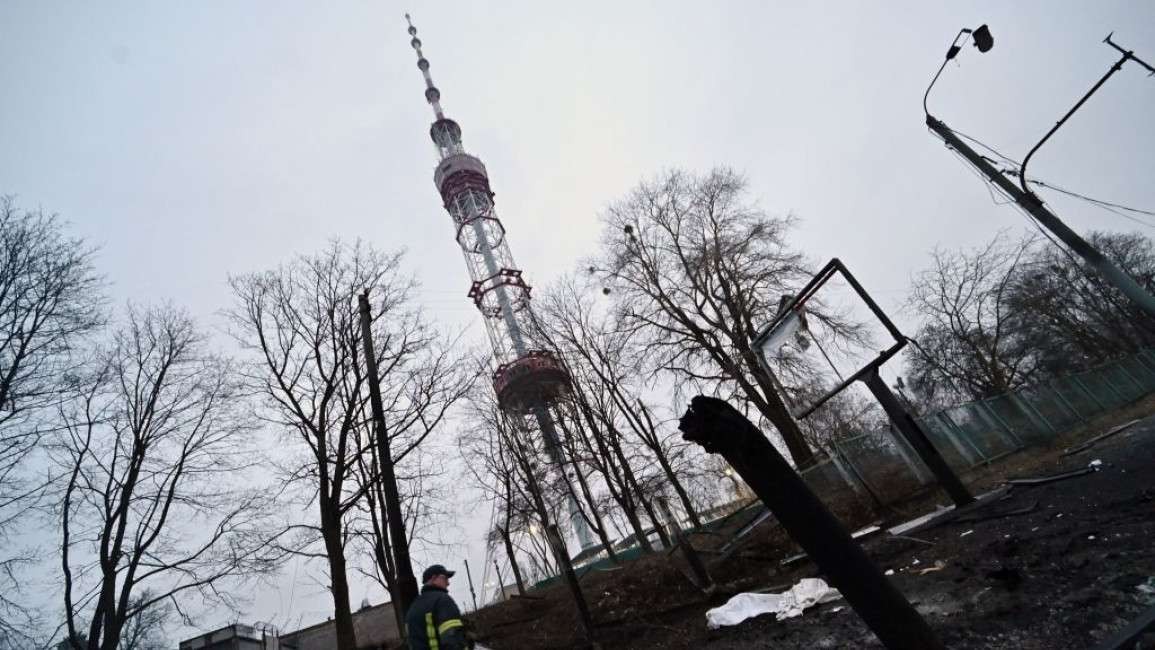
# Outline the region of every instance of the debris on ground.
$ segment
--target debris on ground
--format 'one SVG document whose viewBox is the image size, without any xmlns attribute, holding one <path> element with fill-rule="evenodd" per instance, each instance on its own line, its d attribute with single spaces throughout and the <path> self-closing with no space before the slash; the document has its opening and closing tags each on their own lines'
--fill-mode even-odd
<svg viewBox="0 0 1155 650">
<path fill-rule="evenodd" d="M 1040 485 L 1065 480 L 1093 473 L 1099 470 L 1097 466 L 1091 466 L 1084 468 L 1045 476 L 1011 479 L 1006 482 L 1012 486 L 1021 486 L 1026 487 Z"/>
<path fill-rule="evenodd" d="M 841 598 L 841 594 L 819 578 L 804 578 L 788 590 L 780 593 L 741 593 L 734 596 L 722 606 L 706 611 L 707 625 L 710 629 L 735 625 L 755 616 L 772 613 L 780 620 L 799 616 L 807 608 Z"/>
<path fill-rule="evenodd" d="M 882 531 L 860 542 L 877 566 L 896 570 L 889 579 L 923 615 L 949 648 L 963 650 L 1087 650 L 1117 635 L 1155 604 L 1155 488 L 1147 478 L 1155 461 L 1155 418 L 1150 418 L 1099 444 L 1079 461 L 1061 452 L 1122 422 L 1155 413 L 1155 395 L 1058 438 L 1050 448 L 1033 447 L 962 473 L 974 494 L 995 490 L 1012 477 L 1051 477 L 1078 468 L 1078 480 L 1054 480 L 1028 487 L 1010 486 L 979 510 L 937 506 L 945 497 L 933 488 L 889 504 L 890 513 L 931 514 L 903 524 L 884 518 Z M 673 560 L 658 552 L 625 562 L 618 571 L 589 573 L 581 582 L 588 592 L 599 645 L 617 650 L 745 650 L 751 648 L 882 648 L 872 633 L 843 601 L 814 608 L 797 617 L 758 616 L 712 630 L 703 624 L 704 614 L 734 596 L 776 583 L 780 592 L 806 578 L 819 577 L 809 561 L 782 567 L 781 561 L 801 551 L 772 517 L 749 532 L 728 559 L 709 564 L 720 590 L 705 596 L 686 581 Z M 478 641 L 495 650 L 551 650 L 589 646 L 580 636 L 571 599 L 563 584 L 533 590 L 537 600 L 514 599 L 476 611 Z M 718 549 L 762 513 L 752 506 L 737 513 L 713 534 L 695 534 L 694 547 L 717 558 Z M 851 499 L 828 502 L 852 531 L 870 525 L 878 513 Z M 1139 647 L 1155 647 L 1147 641 L 1155 632 L 1147 629 Z M 1099 472 L 1087 467 L 1092 458 L 1103 461 Z"/>
<path fill-rule="evenodd" d="M 1100 435 L 1085 441 L 1080 444 L 1064 450 L 1063 456 L 1076 454 L 1089 449 L 1101 441 L 1117 434 L 1129 428 L 1141 420 L 1135 419 L 1115 427 Z"/>
</svg>

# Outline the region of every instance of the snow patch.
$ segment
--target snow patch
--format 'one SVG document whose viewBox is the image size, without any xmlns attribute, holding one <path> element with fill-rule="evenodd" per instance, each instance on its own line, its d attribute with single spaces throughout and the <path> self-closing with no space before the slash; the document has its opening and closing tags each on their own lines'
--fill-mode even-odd
<svg viewBox="0 0 1155 650">
<path fill-rule="evenodd" d="M 1094 468 L 1098 468 L 1099 467 L 1103 464 L 1101 459 L 1095 459 L 1091 461 L 1090 461 L 1088 465 L 1088 467 Z"/>
<path fill-rule="evenodd" d="M 734 596 L 722 606 L 708 610 L 706 614 L 708 628 L 715 629 L 722 626 L 736 625 L 749 618 L 768 613 L 775 613 L 778 620 L 799 616 L 807 608 L 841 598 L 841 594 L 835 589 L 828 586 L 824 580 L 816 578 L 806 578 L 801 580 L 789 590 L 777 594 L 741 593 Z"/>
</svg>

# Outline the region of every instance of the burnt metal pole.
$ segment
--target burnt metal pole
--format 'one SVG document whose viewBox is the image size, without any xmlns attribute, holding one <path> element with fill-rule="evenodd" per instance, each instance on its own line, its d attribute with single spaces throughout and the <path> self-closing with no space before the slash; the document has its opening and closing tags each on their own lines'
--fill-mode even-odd
<svg viewBox="0 0 1155 650">
<path fill-rule="evenodd" d="M 897 588 L 892 585 L 845 529 L 813 493 L 762 433 L 739 412 L 723 400 L 697 395 L 678 424 L 685 440 L 700 444 L 708 453 L 720 453 L 774 514 L 794 540 L 801 546 L 887 648 L 894 650 L 943 650 L 944 646 L 926 622 Z"/>
<path fill-rule="evenodd" d="M 384 496 L 390 543 L 393 554 L 396 573 L 396 591 L 394 595 L 401 607 L 402 617 L 416 599 L 418 594 L 417 582 L 413 572 L 404 522 L 384 417 L 377 363 L 372 337 L 369 292 L 367 287 L 358 297 L 363 342 L 370 393 L 370 401 L 376 435 L 380 479 Z M 405 630 L 398 630 L 403 636 Z"/>
<path fill-rule="evenodd" d="M 973 496 L 927 437 L 925 433 L 904 407 L 880 376 L 877 367 L 867 371 L 862 380 L 880 404 L 899 433 L 913 447 L 917 454 L 935 476 L 939 483 L 957 506 L 963 506 L 976 501 Z"/>
<path fill-rule="evenodd" d="M 475 590 L 468 561 L 467 559 L 463 559 L 472 601 L 474 612 L 478 609 Z"/>
</svg>

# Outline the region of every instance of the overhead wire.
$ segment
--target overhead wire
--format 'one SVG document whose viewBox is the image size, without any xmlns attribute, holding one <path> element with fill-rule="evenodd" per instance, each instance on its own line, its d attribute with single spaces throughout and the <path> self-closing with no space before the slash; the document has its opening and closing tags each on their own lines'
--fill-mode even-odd
<svg viewBox="0 0 1155 650">
<path fill-rule="evenodd" d="M 995 205 L 1000 206 L 1014 203 L 1019 208 L 1018 212 L 1037 230 L 1074 264 L 1078 267 L 1080 263 L 1069 249 L 1053 237 L 1038 221 L 1034 216 L 1024 209 L 1011 197 L 998 187 L 959 152 L 948 145 L 947 149 L 964 162 L 964 166 L 985 185 Z M 1005 161 L 1018 165 L 1017 161 L 1007 156 L 990 146 L 983 143 L 977 139 L 963 134 L 952 128 L 952 132 L 977 144 Z M 1003 201 L 999 201 L 994 194 L 996 190 L 1007 199 Z M 1017 170 L 997 170 L 1001 173 L 1017 173 Z"/>
</svg>

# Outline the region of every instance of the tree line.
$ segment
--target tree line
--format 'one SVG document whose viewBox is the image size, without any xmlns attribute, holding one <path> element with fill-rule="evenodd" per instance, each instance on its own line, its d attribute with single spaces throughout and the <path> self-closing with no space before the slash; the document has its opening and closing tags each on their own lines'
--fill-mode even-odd
<svg viewBox="0 0 1155 650">
<path fill-rule="evenodd" d="M 72 236 L 57 217 L 0 201 L 0 570 L 0 645 L 36 647 L 62 638 L 88 650 L 156 647 L 172 621 L 190 622 L 207 607 L 240 608 L 236 594 L 271 577 L 292 558 L 320 563 L 327 577 L 339 649 L 355 649 L 349 578 L 362 575 L 394 594 L 398 584 L 381 467 L 395 467 L 409 542 L 439 543 L 451 512 L 478 501 L 493 507 L 486 541 L 519 589 L 559 572 L 559 549 L 546 528 L 581 521 L 596 537 L 593 550 L 616 562 L 627 547 L 650 552 L 674 543 L 669 526 L 699 525 L 743 487 L 720 464 L 681 443 L 674 420 L 687 395 L 705 393 L 726 399 L 757 420 L 800 470 L 820 461 L 831 439 L 854 434 L 884 421 L 873 404 L 846 394 L 801 423 L 789 406 L 830 386 L 829 370 L 787 346 L 763 363 L 752 339 L 816 270 L 816 263 L 788 241 L 795 219 L 768 214 L 751 198 L 743 176 L 721 167 L 701 174 L 673 170 L 646 181 L 605 209 L 597 252 L 534 297 L 533 348 L 552 351 L 566 364 L 573 386 L 549 411 L 565 461 L 555 465 L 534 419 L 500 410 L 489 381 L 493 364 L 422 315 L 419 290 L 400 253 L 339 241 L 271 269 L 230 277 L 231 303 L 224 311 L 228 340 L 221 344 L 185 310 L 171 303 L 110 305 L 94 247 Z M 932 251 L 929 267 L 913 275 L 907 313 L 917 324 L 905 372 L 913 399 L 927 408 L 988 396 L 1088 367 L 1152 344 L 1155 323 L 1058 246 L 1032 237 L 1012 241 L 1004 234 L 979 249 Z M 1155 289 L 1155 254 L 1147 237 L 1094 232 L 1092 242 L 1146 287 Z M 852 315 L 816 302 L 809 336 L 824 346 L 868 347 L 871 337 Z M 357 295 L 367 290 L 385 422 L 373 425 Z M 53 608 L 29 607 L 24 577 L 51 573 Z M 461 452 L 451 469 L 430 445 L 448 440 Z"/>
</svg>

